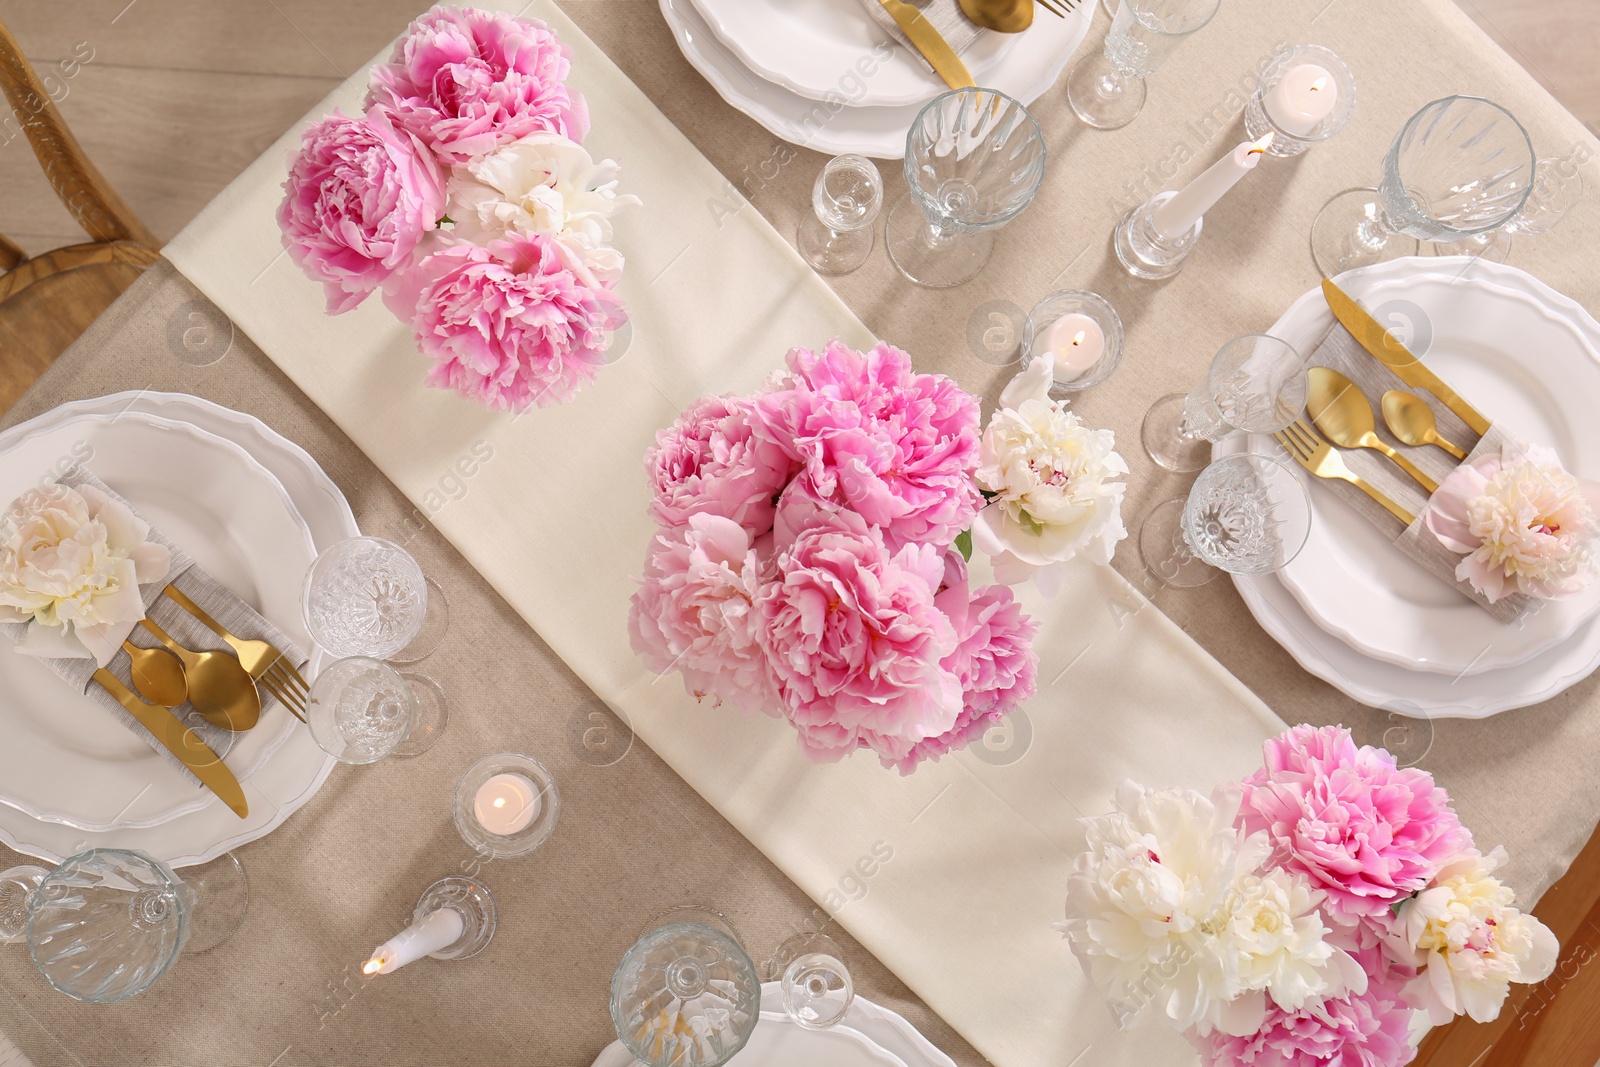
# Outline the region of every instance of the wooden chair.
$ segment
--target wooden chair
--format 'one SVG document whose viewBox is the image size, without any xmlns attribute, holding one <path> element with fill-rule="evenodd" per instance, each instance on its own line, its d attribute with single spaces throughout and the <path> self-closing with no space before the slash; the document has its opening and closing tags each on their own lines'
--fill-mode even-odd
<svg viewBox="0 0 1600 1067">
<path fill-rule="evenodd" d="M 8 140 L 19 130 L 25 134 L 54 191 L 91 240 L 30 258 L 20 247 L 0 234 L 0 399 L 0 414 L 7 410 L 64 349 L 158 257 L 159 244 L 87 158 L 62 119 L 48 93 L 7 28 L 0 23 L 0 88 L 10 106 L 11 117 L 0 110 L 0 123 Z"/>
</svg>

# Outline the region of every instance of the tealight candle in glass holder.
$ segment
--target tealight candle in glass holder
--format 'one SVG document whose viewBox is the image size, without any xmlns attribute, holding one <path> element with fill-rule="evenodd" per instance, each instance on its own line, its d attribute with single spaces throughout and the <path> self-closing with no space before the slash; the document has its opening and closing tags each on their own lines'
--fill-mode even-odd
<svg viewBox="0 0 1600 1067">
<path fill-rule="evenodd" d="M 1356 85 L 1352 70 L 1335 52 L 1318 45 L 1285 46 L 1270 57 L 1245 108 L 1245 126 L 1250 139 L 1258 139 L 1269 133 L 1274 135 L 1266 148 L 1267 154 L 1280 157 L 1295 156 L 1338 133 L 1348 123 L 1356 102 Z"/>
<path fill-rule="evenodd" d="M 559 794 L 549 770 L 535 758 L 515 753 L 502 753 L 484 757 L 467 770 L 458 784 L 454 801 L 454 821 L 462 839 L 477 852 L 498 859 L 520 857 L 540 847 L 554 830 L 559 814 Z"/>
<path fill-rule="evenodd" d="M 1104 381 L 1113 373 L 1122 355 L 1124 332 L 1120 317 L 1108 302 L 1096 293 L 1080 290 L 1068 290 L 1049 294 L 1036 304 L 1029 316 L 1023 329 L 1021 366 L 1025 368 L 1034 360 L 1048 352 L 1054 355 L 1053 380 L 1049 394 L 1055 399 L 1064 399 L 1067 395 Z"/>
</svg>

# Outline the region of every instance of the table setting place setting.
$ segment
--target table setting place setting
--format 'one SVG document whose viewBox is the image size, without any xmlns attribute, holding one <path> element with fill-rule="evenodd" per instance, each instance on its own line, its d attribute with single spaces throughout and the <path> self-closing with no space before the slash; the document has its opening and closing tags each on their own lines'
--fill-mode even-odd
<svg viewBox="0 0 1600 1067">
<path fill-rule="evenodd" d="M 529 1062 L 622 1067 L 955 1066 L 1402 1067 L 1457 1018 L 1490 1024 L 1551 977 L 1566 948 L 1533 909 L 1593 829 L 1483 800 L 1474 744 L 1417 752 L 1413 734 L 1501 728 L 1585 682 L 1600 660 L 1600 325 L 1583 303 L 1511 262 L 1578 217 L 1585 165 L 1462 75 L 1454 90 L 1384 108 L 1382 137 L 1339 135 L 1375 101 L 1367 65 L 1316 42 L 1275 44 L 1252 62 L 1228 122 L 1170 178 L 1091 210 L 1094 281 L 1062 288 L 1062 160 L 1165 120 L 1158 69 L 1237 1 L 1023 0 L 659 0 L 661 31 L 717 96 L 785 145 L 811 196 L 777 228 L 749 205 L 637 83 L 554 1 L 429 9 L 218 194 L 0 432 L 0 842 L 28 861 L 0 873 L 0 952 L 6 989 L 46 1022 L 11 1036 L 41 1065 L 60 1056 L 40 1034 L 110 1019 L 132 1063 L 179 1057 L 158 1035 L 204 989 L 242 1001 L 284 984 L 288 957 L 345 958 L 306 1011 L 242 1006 L 240 1029 L 285 1038 L 284 1062 Z M 237 329 L 229 359 L 142 387 L 72 395 L 97 350 L 137 350 L 139 299 L 161 317 L 208 302 Z M 1276 714 L 1183 619 L 1239 604 L 1328 715 Z M 1025 277 L 1039 295 L 996 344 L 962 296 L 1018 270 L 1020 246 L 1051 261 Z M 1290 180 L 1315 187 L 1290 255 L 1253 263 L 1234 230 L 1266 225 Z M 1217 331 L 1182 323 L 1182 365 L 1148 331 L 1198 305 L 1197 274 L 1283 276 L 1255 300 L 1248 280 L 1208 298 Z M 933 291 L 949 303 L 903 336 L 877 334 L 856 310 Z M 1316 166 L 1341 154 L 1374 185 L 1340 190 Z M 400 526 L 378 521 L 376 482 L 414 508 Z M 525 663 L 488 651 L 508 627 L 530 634 Z M 758 861 L 789 898 L 757 901 Z M 207 398 L 228 373 L 245 375 L 230 405 Z M 439 1035 L 429 1053 L 406 1047 L 409 1026 Z M 327 425 L 301 444 L 273 427 Z"/>
</svg>

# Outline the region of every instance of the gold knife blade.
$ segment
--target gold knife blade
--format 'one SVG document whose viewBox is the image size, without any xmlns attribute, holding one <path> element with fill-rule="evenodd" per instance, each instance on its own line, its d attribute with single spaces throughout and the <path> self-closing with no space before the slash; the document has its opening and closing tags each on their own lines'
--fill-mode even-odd
<svg viewBox="0 0 1600 1067">
<path fill-rule="evenodd" d="M 159 742 L 176 756 L 201 782 L 221 799 L 242 819 L 248 816 L 248 804 L 241 786 L 231 771 L 199 737 L 168 710 L 147 703 L 133 695 L 116 676 L 103 668 L 94 672 L 93 679 L 116 700 Z"/>
<path fill-rule="evenodd" d="M 1352 334 L 1359 344 L 1408 385 L 1432 393 L 1479 435 L 1486 433 L 1491 424 L 1485 417 L 1447 385 L 1383 326 L 1330 279 L 1324 278 L 1322 285 L 1327 303 L 1340 323 Z"/>
<path fill-rule="evenodd" d="M 879 0 L 907 37 L 951 89 L 973 88 L 976 84 L 963 62 L 951 47 L 919 10 L 902 0 Z"/>
</svg>

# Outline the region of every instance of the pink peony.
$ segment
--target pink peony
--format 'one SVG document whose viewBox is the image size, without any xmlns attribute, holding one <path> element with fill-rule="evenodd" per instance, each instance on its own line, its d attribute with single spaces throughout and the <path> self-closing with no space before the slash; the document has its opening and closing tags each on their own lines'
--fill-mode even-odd
<svg viewBox="0 0 1600 1067">
<path fill-rule="evenodd" d="M 570 268 L 561 245 L 549 237 L 507 234 L 506 239 L 482 245 L 448 243 L 387 283 L 384 298 L 397 317 L 412 322 L 418 348 L 437 363 L 428 381 L 494 408 L 521 411 L 533 403 L 541 407 L 571 399 L 582 385 L 592 380 L 603 362 L 608 332 L 619 328 L 623 320 L 622 302 L 608 290 L 586 287 Z"/>
<path fill-rule="evenodd" d="M 763 636 L 783 710 L 799 732 L 802 748 L 818 761 L 839 759 L 863 746 L 892 761 L 907 759 L 917 742 L 953 729 L 963 708 L 959 680 L 940 663 L 957 648 L 957 633 L 934 599 L 945 570 L 939 548 L 909 544 L 891 553 L 881 533 L 850 512 L 839 512 L 801 532 L 777 560 L 777 577 L 763 588 L 758 602 Z"/>
<path fill-rule="evenodd" d="M 781 448 L 756 432 L 757 415 L 750 400 L 729 396 L 708 396 L 698 401 L 680 416 L 673 426 L 657 433 L 656 444 L 646 453 L 645 464 L 655 495 L 649 510 L 657 523 L 668 527 L 682 525 L 692 515 L 702 513 L 722 515 L 740 524 L 754 538 L 772 531 L 775 501 L 798 467 Z"/>
<path fill-rule="evenodd" d="M 979 463 L 978 408 L 976 400 L 944 376 L 915 374 L 907 353 L 882 343 L 863 354 L 834 341 L 821 354 L 798 348 L 787 355 L 791 374 L 786 386 L 755 399 L 763 430 L 802 467 L 797 483 L 815 501 L 855 511 L 869 524 L 880 527 L 890 549 L 913 543 L 944 547 L 973 521 L 982 500 L 971 476 Z"/>
<path fill-rule="evenodd" d="M 1365 993 L 1313 1003 L 1291 1013 L 1269 1002 L 1265 1024 L 1254 1034 L 1239 1038 L 1216 1030 L 1206 1037 L 1190 1036 L 1200 1053 L 1203 1067 L 1401 1067 L 1412 1062 L 1417 1052 L 1408 1042 L 1410 1011 L 1400 992 L 1412 972 L 1389 965 L 1375 948 L 1355 954 L 1370 978 Z"/>
<path fill-rule="evenodd" d="M 747 533 L 727 517 L 700 513 L 687 518 L 686 525 L 658 533 L 653 542 L 641 588 L 631 599 L 630 628 L 633 648 L 655 673 L 680 670 L 686 690 L 698 698 L 728 699 L 746 712 L 776 713 L 776 701 L 765 652 L 760 645 L 759 622 L 753 605 L 760 589 L 760 566 Z"/>
<path fill-rule="evenodd" d="M 409 134 L 396 128 L 384 114 L 374 109 L 363 119 L 351 119 L 336 111 L 304 130 L 300 149 L 292 159 L 278 216 L 284 246 L 303 271 L 325 287 L 330 315 L 352 310 L 408 261 L 425 232 L 435 229 L 445 207 L 445 179 L 429 152 Z"/>
<path fill-rule="evenodd" d="M 1350 926 L 1363 918 L 1381 918 L 1397 901 L 1426 886 L 1442 867 L 1471 848 L 1471 837 L 1428 772 L 1415 768 L 1400 769 L 1387 751 L 1356 744 L 1346 728 L 1301 725 L 1264 744 L 1265 767 L 1241 783 L 1246 793 L 1239 821 L 1246 831 L 1267 830 L 1274 847 L 1273 865 L 1305 873 L 1315 887 L 1326 891 L 1325 908 L 1333 920 Z"/>
<path fill-rule="evenodd" d="M 563 85 L 570 72 L 570 52 L 543 22 L 482 10 L 435 7 L 412 23 L 388 62 L 371 69 L 367 104 L 383 108 L 449 164 L 466 163 L 534 132 L 553 132 L 579 142 L 588 134 L 588 114 L 581 95 Z"/>
</svg>

